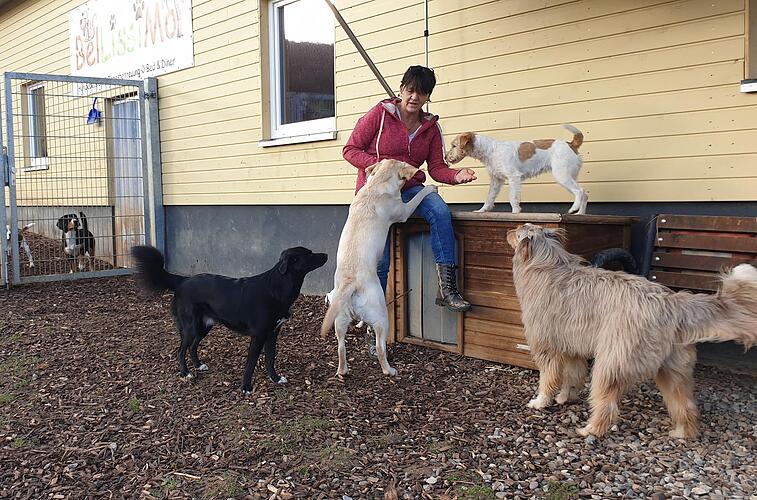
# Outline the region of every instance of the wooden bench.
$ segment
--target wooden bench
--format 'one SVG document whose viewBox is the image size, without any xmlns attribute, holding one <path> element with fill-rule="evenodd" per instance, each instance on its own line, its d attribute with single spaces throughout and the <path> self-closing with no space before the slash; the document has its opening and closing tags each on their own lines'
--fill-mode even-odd
<svg viewBox="0 0 757 500">
<path fill-rule="evenodd" d="M 656 217 L 656 232 L 648 278 L 676 290 L 685 289 L 697 292 L 714 292 L 718 289 L 720 272 L 741 263 L 749 263 L 757 265 L 757 217 L 690 216 L 663 214 Z"/>
</svg>

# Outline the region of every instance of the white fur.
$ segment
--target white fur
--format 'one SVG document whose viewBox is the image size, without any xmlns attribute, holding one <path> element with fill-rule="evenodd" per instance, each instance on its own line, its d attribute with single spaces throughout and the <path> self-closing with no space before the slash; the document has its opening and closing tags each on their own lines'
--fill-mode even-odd
<svg viewBox="0 0 757 500">
<path fill-rule="evenodd" d="M 400 192 L 402 185 L 417 172 L 417 168 L 399 161 L 386 159 L 372 167 L 372 173 L 366 185 L 357 193 L 350 206 L 347 220 L 341 234 L 338 246 L 334 288 L 329 307 L 321 328 L 321 334 L 324 338 L 333 325 L 337 336 L 339 361 L 337 376 L 342 376 L 348 373 L 345 336 L 349 324 L 355 319 L 363 319 L 376 334 L 376 354 L 383 373 L 392 376 L 396 374 L 396 370 L 390 366 L 386 358 L 386 344 L 389 327 L 386 299 L 376 272 L 377 264 L 383 253 L 389 229 L 393 223 L 404 222 L 413 213 L 424 197 L 437 191 L 436 186 L 426 186 L 407 203 L 403 203 Z"/>
<path fill-rule="evenodd" d="M 556 181 L 574 195 L 574 202 L 567 213 L 585 214 L 588 197 L 586 193 L 579 185 L 576 180 L 582 165 L 581 157 L 563 140 L 555 140 L 548 149 L 536 149 L 535 154 L 522 163 L 517 153 L 522 141 L 501 141 L 479 134 L 473 134 L 473 139 L 469 142 L 472 146 L 467 148 L 459 147 L 457 143 L 459 136 L 453 141 L 452 147 L 447 153 L 446 157 L 449 163 L 456 163 L 469 156 L 480 161 L 487 167 L 490 177 L 490 187 L 486 201 L 477 212 L 487 212 L 492 210 L 503 182 L 507 181 L 510 186 L 510 201 L 513 213 L 521 213 L 521 182 L 551 170 Z M 576 128 L 567 124 L 563 126 L 574 134 L 583 134 Z"/>
<path fill-rule="evenodd" d="M 23 237 L 23 233 L 36 224 L 33 222 L 25 225 L 18 233 L 19 245 L 24 251 L 26 253 L 30 268 L 35 267 L 33 256 L 30 248 L 28 244 Z M 6 224 L 6 232 L 7 254 L 10 258 L 11 252 L 10 244 L 11 238 L 10 226 Z"/>
<path fill-rule="evenodd" d="M 329 292 L 328 292 L 324 298 L 325 305 L 328 307 L 333 300 L 335 289 L 333 289 Z M 364 325 L 364 321 L 360 320 L 355 326 L 357 327 L 355 328 L 362 328 Z"/>
<path fill-rule="evenodd" d="M 747 281 L 753 281 L 757 282 L 757 268 L 749 264 L 739 264 L 733 268 L 731 273 L 731 277 L 738 280 Z"/>
</svg>

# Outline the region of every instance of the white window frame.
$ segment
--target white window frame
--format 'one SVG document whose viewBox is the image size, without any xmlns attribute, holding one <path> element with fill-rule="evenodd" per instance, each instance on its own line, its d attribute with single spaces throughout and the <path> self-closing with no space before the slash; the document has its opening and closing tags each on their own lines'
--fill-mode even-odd
<svg viewBox="0 0 757 500">
<path fill-rule="evenodd" d="M 277 0 L 269 2 L 269 16 L 268 20 L 269 28 L 270 82 L 270 93 L 271 141 L 261 141 L 263 146 L 332 139 L 336 138 L 336 117 L 331 117 L 289 124 L 280 124 L 282 113 L 282 88 L 279 76 L 281 72 L 281 48 L 278 42 L 280 38 L 279 33 L 279 9 L 300 0 Z"/>
<path fill-rule="evenodd" d="M 29 136 L 28 139 L 30 165 L 24 166 L 23 169 L 26 172 L 40 170 L 45 170 L 49 169 L 49 160 L 48 156 L 35 156 L 36 141 L 34 139 L 36 131 L 35 120 L 35 116 L 39 116 L 39 110 L 37 110 L 37 114 L 33 114 L 35 96 L 33 91 L 37 89 L 44 89 L 44 82 L 26 86 L 27 111 L 26 124 Z M 47 131 L 45 125 L 45 133 L 44 140 L 47 141 Z M 42 110 L 43 117 L 46 110 Z"/>
</svg>

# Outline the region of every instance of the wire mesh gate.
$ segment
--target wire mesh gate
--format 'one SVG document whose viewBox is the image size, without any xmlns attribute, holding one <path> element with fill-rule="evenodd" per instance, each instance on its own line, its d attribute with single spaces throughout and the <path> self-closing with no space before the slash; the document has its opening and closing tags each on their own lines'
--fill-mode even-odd
<svg viewBox="0 0 757 500">
<path fill-rule="evenodd" d="M 5 187 L 0 192 L 0 224 L 5 224 L 0 271 L 5 282 L 18 283 L 125 274 L 131 273 L 130 249 L 133 245 L 154 243 L 155 235 L 150 226 L 161 203 L 149 197 L 161 194 L 151 183 L 157 180 L 148 170 L 148 150 L 155 149 L 156 137 L 151 149 L 148 143 L 152 130 L 145 117 L 145 82 L 138 81 L 5 72 L 3 121 L 5 130 L 0 135 L 0 145 L 5 135 L 6 142 L 3 146 Z"/>
</svg>

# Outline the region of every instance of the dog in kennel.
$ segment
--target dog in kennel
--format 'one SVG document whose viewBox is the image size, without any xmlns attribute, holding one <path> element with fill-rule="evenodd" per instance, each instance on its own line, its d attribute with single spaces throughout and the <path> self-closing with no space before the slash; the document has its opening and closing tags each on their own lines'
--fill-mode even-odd
<svg viewBox="0 0 757 500">
<path fill-rule="evenodd" d="M 78 211 L 78 215 L 73 213 L 66 214 L 59 218 L 56 225 L 62 232 L 61 239 L 62 248 L 64 253 L 69 273 L 75 273 L 78 264 L 78 271 L 85 271 L 88 265 L 90 271 L 94 270 L 95 238 L 93 234 L 88 228 L 87 216 L 82 211 Z"/>
<path fill-rule="evenodd" d="M 33 256 L 29 245 L 26 240 L 25 236 L 28 232 L 35 224 L 34 222 L 27 224 L 18 230 L 18 242 L 19 246 L 26 254 L 28 261 L 28 265 L 31 269 L 35 267 Z M 10 226 L 6 224 L 6 248 L 8 258 L 10 258 L 12 252 L 11 245 L 11 235 Z"/>
</svg>

